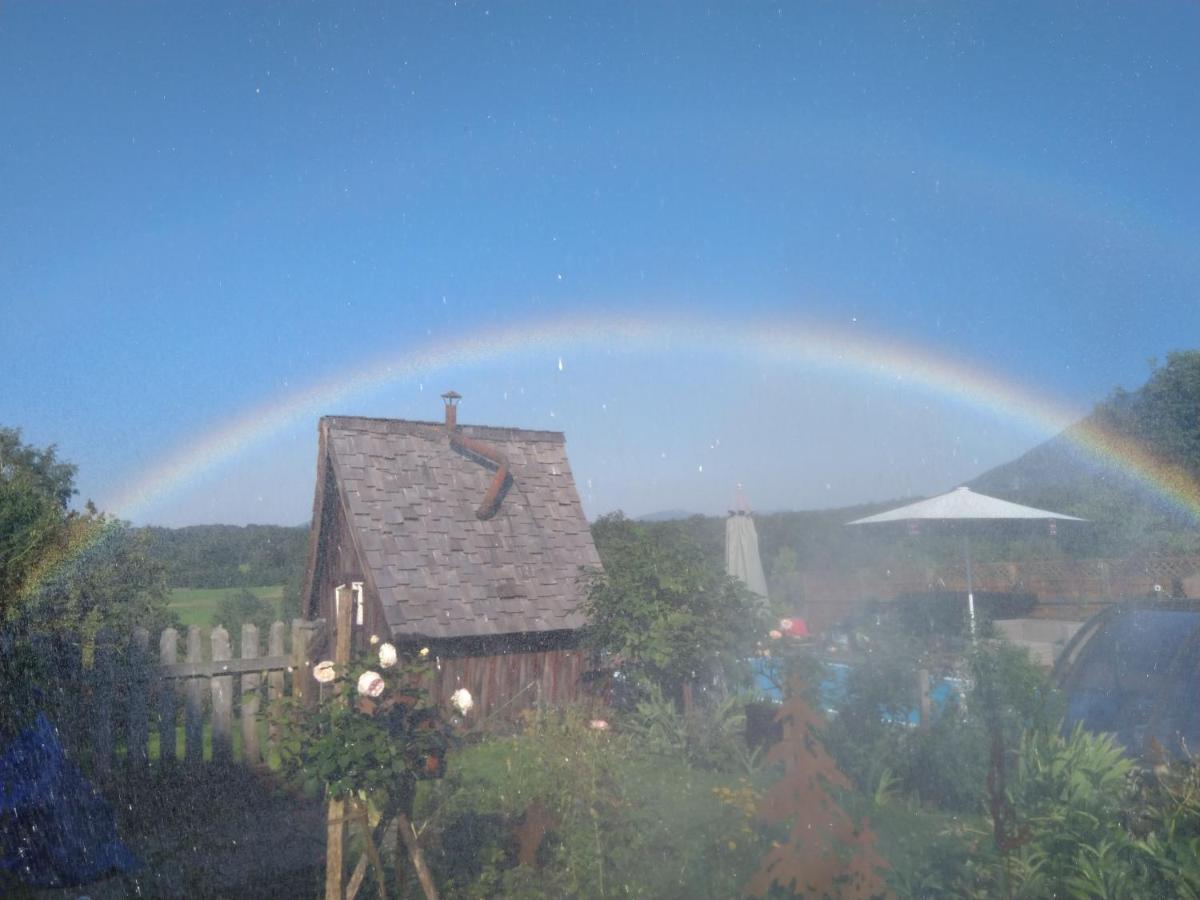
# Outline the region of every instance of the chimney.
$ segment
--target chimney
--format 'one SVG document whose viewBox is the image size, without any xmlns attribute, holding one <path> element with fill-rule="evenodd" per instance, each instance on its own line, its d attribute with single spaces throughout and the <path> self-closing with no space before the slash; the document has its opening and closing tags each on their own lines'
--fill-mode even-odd
<svg viewBox="0 0 1200 900">
<path fill-rule="evenodd" d="M 448 432 L 455 431 L 457 424 L 456 415 L 458 402 L 461 400 L 461 395 L 452 390 L 441 395 L 445 405 L 445 427 Z"/>
</svg>

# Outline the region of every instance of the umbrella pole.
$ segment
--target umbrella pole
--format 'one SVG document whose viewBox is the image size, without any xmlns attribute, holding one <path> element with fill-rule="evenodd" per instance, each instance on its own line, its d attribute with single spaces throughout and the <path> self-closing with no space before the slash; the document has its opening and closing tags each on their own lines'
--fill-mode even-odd
<svg viewBox="0 0 1200 900">
<path fill-rule="evenodd" d="M 962 539 L 964 556 L 965 560 L 970 635 L 973 642 L 976 636 L 976 624 L 975 607 L 973 593 L 973 582 L 969 538 L 965 533 Z"/>
</svg>

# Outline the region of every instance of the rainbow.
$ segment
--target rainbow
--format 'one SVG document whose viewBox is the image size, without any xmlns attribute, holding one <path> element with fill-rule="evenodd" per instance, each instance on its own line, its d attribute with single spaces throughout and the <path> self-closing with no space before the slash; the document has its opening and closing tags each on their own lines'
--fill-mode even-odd
<svg viewBox="0 0 1200 900">
<path fill-rule="evenodd" d="M 492 363 L 523 354 L 547 354 L 551 359 L 576 350 L 666 354 L 685 351 L 787 365 L 808 366 L 861 377 L 899 382 L 972 407 L 1000 414 L 1047 436 L 1062 432 L 1088 459 L 1115 468 L 1195 521 L 1200 521 L 1200 485 L 1183 470 L 1161 460 L 1137 442 L 1081 420 L 1083 413 L 1029 388 L 989 373 L 970 360 L 952 357 L 930 348 L 857 329 L 761 319 L 745 323 L 683 315 L 650 317 L 605 315 L 568 317 L 513 324 L 439 342 L 374 361 L 350 373 L 292 393 L 281 401 L 245 411 L 212 433 L 172 455 L 119 492 L 106 506 L 121 518 L 141 518 L 168 497 L 253 446 L 285 430 L 388 385 L 430 377 L 454 367 Z"/>
</svg>

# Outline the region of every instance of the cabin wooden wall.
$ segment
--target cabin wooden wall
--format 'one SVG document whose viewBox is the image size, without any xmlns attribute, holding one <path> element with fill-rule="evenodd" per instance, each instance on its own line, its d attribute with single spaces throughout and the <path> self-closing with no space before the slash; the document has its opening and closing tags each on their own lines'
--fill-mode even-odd
<svg viewBox="0 0 1200 900">
<path fill-rule="evenodd" d="M 326 467 L 325 501 L 322 508 L 318 548 L 312 563 L 315 569 L 312 582 L 312 595 L 309 599 L 311 618 L 324 618 L 328 622 L 335 622 L 334 607 L 334 592 L 337 586 L 358 579 L 359 565 L 355 552 L 352 539 L 333 478 L 332 467 Z"/>
<path fill-rule="evenodd" d="M 328 622 L 335 622 L 334 598 L 337 587 L 359 581 L 365 582 L 363 565 L 356 555 L 350 530 L 341 504 L 338 500 L 330 467 L 326 506 L 322 510 L 322 526 L 319 546 L 313 564 L 316 571 L 312 582 L 315 598 L 310 598 L 309 615 L 313 618 L 321 618 Z M 352 645 L 355 651 L 366 649 L 370 635 L 376 635 L 387 641 L 390 630 L 383 616 L 379 598 L 364 582 L 364 621 L 362 626 L 355 625 Z"/>
<path fill-rule="evenodd" d="M 463 686 L 469 690 L 476 704 L 470 717 L 477 722 L 492 718 L 498 723 L 512 722 L 523 712 L 536 706 L 560 706 L 586 699 L 580 678 L 585 670 L 585 652 L 576 649 L 510 653 L 484 656 L 441 657 L 434 687 L 435 696 L 442 703 L 448 705 L 454 692 Z"/>
</svg>

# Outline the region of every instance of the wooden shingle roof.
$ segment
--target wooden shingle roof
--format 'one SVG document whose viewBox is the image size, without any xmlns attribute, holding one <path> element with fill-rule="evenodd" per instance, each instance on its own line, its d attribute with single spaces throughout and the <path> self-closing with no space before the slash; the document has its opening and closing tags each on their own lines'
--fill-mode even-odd
<svg viewBox="0 0 1200 900">
<path fill-rule="evenodd" d="M 386 621 L 396 636 L 430 639 L 485 636 L 579 628 L 585 620 L 575 609 L 583 596 L 578 582 L 580 568 L 600 565 L 569 467 L 563 433 L 462 425 L 457 432 L 488 444 L 507 456 L 512 476 L 494 517 L 481 520 L 475 515 L 497 468 L 477 456 L 453 448 L 441 423 L 349 417 L 326 417 L 321 420 L 322 455 L 330 468 L 365 576 L 378 595 Z"/>
</svg>

